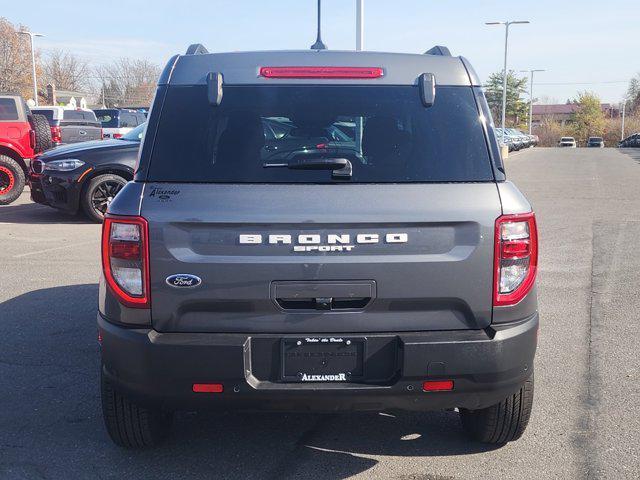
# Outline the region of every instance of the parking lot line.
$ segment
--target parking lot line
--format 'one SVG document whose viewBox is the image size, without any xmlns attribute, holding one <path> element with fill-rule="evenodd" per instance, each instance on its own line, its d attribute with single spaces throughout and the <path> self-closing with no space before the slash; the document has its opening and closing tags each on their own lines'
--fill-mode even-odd
<svg viewBox="0 0 640 480">
<path fill-rule="evenodd" d="M 95 241 L 88 241 L 84 242 L 66 245 L 51 248 L 37 251 L 33 252 L 22 253 L 14 256 L 14 258 L 21 258 L 34 255 L 37 255 L 50 252 L 68 248 L 73 248 L 86 245 L 95 244 Z"/>
</svg>

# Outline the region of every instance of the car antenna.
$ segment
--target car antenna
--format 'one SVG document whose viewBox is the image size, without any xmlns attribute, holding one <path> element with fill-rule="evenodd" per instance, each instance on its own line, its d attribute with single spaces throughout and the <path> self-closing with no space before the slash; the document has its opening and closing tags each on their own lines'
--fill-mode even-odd
<svg viewBox="0 0 640 480">
<path fill-rule="evenodd" d="M 321 37 L 321 0 L 318 0 L 317 17 L 317 38 L 315 43 L 311 47 L 312 50 L 323 50 L 327 49 L 326 45 L 322 42 Z"/>
</svg>

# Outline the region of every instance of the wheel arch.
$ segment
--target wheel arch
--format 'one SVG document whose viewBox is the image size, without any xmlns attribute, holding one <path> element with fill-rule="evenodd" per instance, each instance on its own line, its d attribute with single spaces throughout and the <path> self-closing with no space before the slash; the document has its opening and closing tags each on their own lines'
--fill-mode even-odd
<svg viewBox="0 0 640 480">
<path fill-rule="evenodd" d="M 82 178 L 81 195 L 84 195 L 87 187 L 92 179 L 98 176 L 106 174 L 111 174 L 118 175 L 129 181 L 133 180 L 133 170 L 127 168 L 122 166 L 107 165 L 109 166 L 101 166 L 92 170 Z"/>
<path fill-rule="evenodd" d="M 11 158 L 19 164 L 23 170 L 26 178 L 28 175 L 28 168 L 26 162 L 22 156 L 14 149 L 4 144 L 0 144 L 0 155 L 5 155 Z"/>
</svg>

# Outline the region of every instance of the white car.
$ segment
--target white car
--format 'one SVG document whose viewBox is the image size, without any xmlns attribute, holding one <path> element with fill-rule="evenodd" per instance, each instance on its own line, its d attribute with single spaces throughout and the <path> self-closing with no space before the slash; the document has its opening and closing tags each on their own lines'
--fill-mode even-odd
<svg viewBox="0 0 640 480">
<path fill-rule="evenodd" d="M 560 142 L 559 140 L 558 145 L 559 147 L 563 147 L 576 148 L 576 142 L 574 137 L 561 137 Z"/>
<path fill-rule="evenodd" d="M 146 121 L 146 117 L 144 113 L 135 110 L 127 109 L 122 109 L 111 108 L 107 109 L 95 109 L 94 112 L 98 119 L 102 124 L 104 138 L 119 138 L 129 132 L 134 128 L 142 124 Z"/>
</svg>

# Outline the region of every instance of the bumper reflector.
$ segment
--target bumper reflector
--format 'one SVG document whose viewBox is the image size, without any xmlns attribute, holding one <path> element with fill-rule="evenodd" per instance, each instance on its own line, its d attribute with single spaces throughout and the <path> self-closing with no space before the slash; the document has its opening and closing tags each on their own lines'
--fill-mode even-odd
<svg viewBox="0 0 640 480">
<path fill-rule="evenodd" d="M 423 392 L 445 391 L 449 391 L 453 390 L 454 386 L 453 380 L 439 380 L 435 381 L 427 381 L 423 382 Z"/>
<path fill-rule="evenodd" d="M 192 386 L 193 392 L 198 393 L 222 393 L 224 390 L 223 385 L 218 383 L 209 384 L 207 383 L 197 383 Z"/>
</svg>

